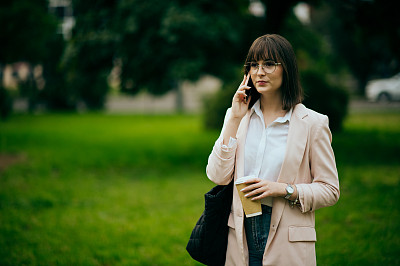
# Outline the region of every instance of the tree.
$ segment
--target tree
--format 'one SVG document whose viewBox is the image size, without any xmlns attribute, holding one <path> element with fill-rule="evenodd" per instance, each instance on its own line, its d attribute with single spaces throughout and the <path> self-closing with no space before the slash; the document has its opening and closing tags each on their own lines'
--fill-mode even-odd
<svg viewBox="0 0 400 266">
<path fill-rule="evenodd" d="M 0 3 L 0 22 L 2 26 L 0 29 L 0 43 L 3 45 L 0 53 L 0 63 L 5 64 L 12 63 L 20 61 L 24 61 L 36 64 L 41 62 L 48 52 L 47 47 L 48 42 L 56 32 L 57 22 L 55 18 L 47 12 L 47 0 L 2 0 Z"/>
<path fill-rule="evenodd" d="M 358 79 L 359 83 L 358 92 L 363 95 L 368 79 L 379 77 L 388 77 L 400 71 L 400 17 L 397 13 L 396 2 L 378 0 L 370 1 L 363 1 L 357 0 L 353 1 L 339 0 L 337 1 L 325 1 L 321 8 L 315 10 L 314 15 L 314 19 L 319 26 L 319 30 L 328 36 L 336 54 L 340 55 L 347 64 L 354 76 Z"/>
<path fill-rule="evenodd" d="M 244 0 L 230 1 L 226 0 L 218 1 L 206 0 L 188 1 L 178 0 L 164 1 L 150 0 L 144 1 L 134 0 L 104 1 L 74 1 L 74 11 L 76 18 L 76 24 L 72 39 L 69 43 L 64 58 L 63 65 L 68 73 L 67 81 L 76 89 L 78 96 L 82 98 L 89 107 L 101 108 L 108 90 L 107 83 L 107 77 L 116 59 L 121 63 L 121 90 L 130 93 L 136 93 L 144 90 L 153 94 L 162 94 L 172 89 L 177 89 L 180 80 L 195 80 L 205 73 L 209 73 L 224 79 L 231 77 L 231 69 L 242 55 L 238 52 L 247 40 L 245 32 L 249 16 L 247 10 L 248 2 Z"/>
<path fill-rule="evenodd" d="M 61 67 L 67 74 L 66 81 L 69 87 L 73 88 L 73 92 L 78 100 L 81 99 L 89 109 L 99 109 L 103 108 L 108 88 L 107 78 L 111 70 L 115 53 L 116 42 L 118 41 L 114 26 L 115 12 L 117 1 L 112 0 L 92 1 L 84 1 L 74 0 L 73 6 L 76 22 L 71 39 L 68 43 L 63 57 Z"/>
<path fill-rule="evenodd" d="M 0 2 L 0 23 L 3 27 L 0 27 L 0 43 L 3 45 L 0 53 L 0 70 L 2 73 L 2 65 L 22 61 L 30 63 L 30 66 L 43 63 L 49 52 L 49 44 L 56 32 L 57 26 L 56 18 L 47 12 L 47 0 L 5 0 Z M 21 94 L 28 97 L 29 103 L 29 109 L 33 110 L 38 100 L 39 93 L 36 86 L 32 71 L 30 71 L 29 79 L 22 84 L 19 84 Z"/>
<path fill-rule="evenodd" d="M 230 1 L 226 0 L 216 1 L 211 0 L 181 1 L 177 0 L 167 1 L 148 0 L 149 1 L 127 0 L 119 2 L 118 10 L 120 41 L 118 45 L 118 57 L 122 59 L 121 87 L 124 92 L 136 93 L 142 90 L 155 94 L 161 94 L 176 88 L 179 80 L 195 80 L 206 72 L 226 80 L 232 77 L 232 68 L 246 56 L 240 52 L 242 47 L 248 43 L 248 36 L 253 33 L 245 34 L 251 27 L 245 29 L 250 17 L 247 10 L 248 2 L 244 0 Z"/>
</svg>

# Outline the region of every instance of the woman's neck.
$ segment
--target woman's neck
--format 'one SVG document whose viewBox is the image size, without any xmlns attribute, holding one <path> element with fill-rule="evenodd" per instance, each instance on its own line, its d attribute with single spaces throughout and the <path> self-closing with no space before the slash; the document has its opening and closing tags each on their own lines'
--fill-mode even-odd
<svg viewBox="0 0 400 266">
<path fill-rule="evenodd" d="M 274 114 L 281 113 L 283 112 L 282 99 L 281 94 L 272 94 L 268 95 L 261 95 L 260 98 L 260 106 L 262 111 L 264 115 L 269 114 Z"/>
<path fill-rule="evenodd" d="M 284 116 L 286 112 L 287 111 L 283 110 L 282 105 L 281 95 L 275 94 L 274 94 L 266 96 L 267 95 L 261 95 L 260 100 L 260 107 L 262 111 L 264 119 L 264 123 L 266 127 L 276 119 L 279 117 Z"/>
</svg>

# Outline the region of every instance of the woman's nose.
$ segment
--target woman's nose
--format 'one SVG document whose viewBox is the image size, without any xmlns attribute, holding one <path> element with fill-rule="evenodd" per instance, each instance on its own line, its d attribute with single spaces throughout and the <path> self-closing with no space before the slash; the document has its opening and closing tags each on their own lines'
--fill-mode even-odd
<svg viewBox="0 0 400 266">
<path fill-rule="evenodd" d="M 259 65 L 256 73 L 258 75 L 265 75 L 266 72 L 264 71 L 263 66 L 264 65 Z"/>
</svg>

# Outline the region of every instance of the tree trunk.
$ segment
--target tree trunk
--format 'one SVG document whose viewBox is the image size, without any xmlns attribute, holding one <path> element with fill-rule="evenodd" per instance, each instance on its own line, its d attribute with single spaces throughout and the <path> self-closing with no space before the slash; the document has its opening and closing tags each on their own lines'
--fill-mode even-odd
<svg viewBox="0 0 400 266">
<path fill-rule="evenodd" d="M 173 83 L 175 92 L 176 94 L 176 112 L 178 113 L 182 113 L 184 112 L 183 97 L 183 93 L 180 85 L 179 82 L 175 81 Z"/>
</svg>

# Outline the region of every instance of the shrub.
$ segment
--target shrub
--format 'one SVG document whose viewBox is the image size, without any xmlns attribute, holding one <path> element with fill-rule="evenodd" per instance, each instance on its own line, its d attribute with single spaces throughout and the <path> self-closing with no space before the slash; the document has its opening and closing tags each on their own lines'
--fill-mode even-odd
<svg viewBox="0 0 400 266">
<path fill-rule="evenodd" d="M 314 70 L 304 71 L 301 73 L 302 85 L 304 89 L 305 95 L 304 105 L 309 108 L 326 115 L 329 117 L 329 126 L 332 131 L 337 131 L 341 130 L 343 121 L 347 113 L 349 97 L 347 91 L 339 85 L 333 85 L 329 83 L 322 73 Z"/>
<path fill-rule="evenodd" d="M 238 87 L 232 84 L 228 85 L 225 84 L 222 88 L 215 93 L 204 98 L 204 124 L 207 129 L 221 129 L 222 127 L 226 111 L 230 106 L 231 108 L 232 100 L 233 96 L 237 88 Z"/>
<path fill-rule="evenodd" d="M 2 86 L 0 86 L 0 115 L 1 119 L 6 120 L 4 119 L 8 118 L 12 111 L 12 106 L 13 102 L 12 97 L 11 97 L 9 92 Z"/>
</svg>

